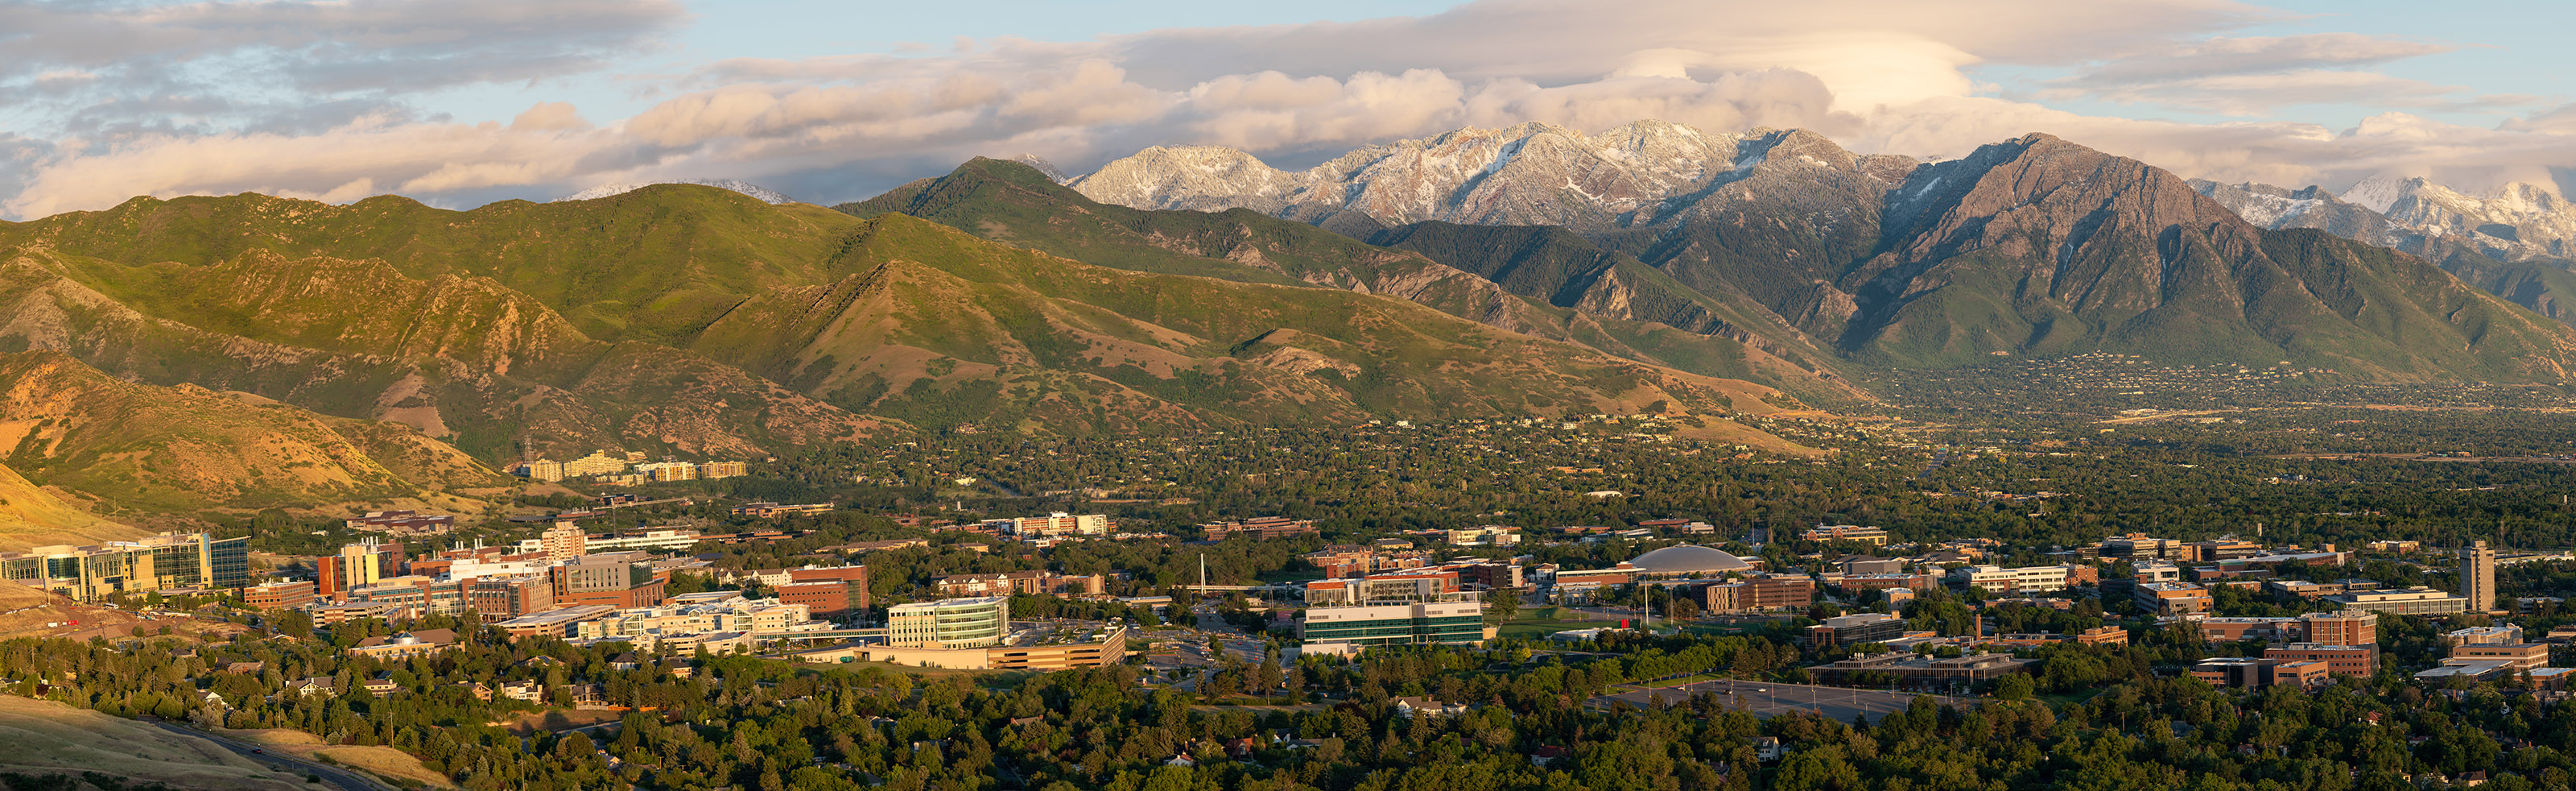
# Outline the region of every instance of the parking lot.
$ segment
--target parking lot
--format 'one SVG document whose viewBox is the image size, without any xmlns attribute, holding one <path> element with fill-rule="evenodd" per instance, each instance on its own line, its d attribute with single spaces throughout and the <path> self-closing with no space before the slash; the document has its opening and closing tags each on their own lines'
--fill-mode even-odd
<svg viewBox="0 0 2576 791">
<path fill-rule="evenodd" d="M 1616 701 L 1643 708 L 1651 706 L 1658 695 L 1666 706 L 1679 705 L 1702 691 L 1716 695 L 1729 707 L 1748 711 L 1763 719 L 1791 711 L 1809 711 L 1847 723 L 1864 714 L 1874 721 L 1910 706 L 1917 694 L 1758 681 L 1712 680 L 1653 690 L 1635 690 L 1594 698 L 1587 704 L 1603 708 Z M 1959 703 L 1959 699 L 1934 696 L 1936 701 Z"/>
</svg>

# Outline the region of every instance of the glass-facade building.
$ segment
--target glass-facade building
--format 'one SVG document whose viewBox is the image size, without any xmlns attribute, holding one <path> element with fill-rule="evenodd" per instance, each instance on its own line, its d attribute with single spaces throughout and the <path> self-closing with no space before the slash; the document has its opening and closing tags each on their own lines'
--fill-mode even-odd
<svg viewBox="0 0 2576 791">
<path fill-rule="evenodd" d="M 1301 638 L 1307 644 L 1340 643 L 1361 646 L 1424 644 L 1478 644 L 1484 639 L 1483 603 L 1470 601 L 1369 606 L 1311 608 L 1304 611 L 1300 624 Z"/>
<path fill-rule="evenodd" d="M 184 588 L 243 588 L 251 583 L 246 537 L 217 539 L 206 533 L 160 535 L 134 542 L 114 542 L 93 546 L 48 546 L 24 552 L 0 553 L 0 579 L 85 600 L 101 599 L 118 594 Z"/>
<path fill-rule="evenodd" d="M 972 648 L 999 645 L 1008 634 L 1008 598 L 984 597 L 895 605 L 888 610 L 888 644 L 892 647 L 938 648 Z"/>
</svg>

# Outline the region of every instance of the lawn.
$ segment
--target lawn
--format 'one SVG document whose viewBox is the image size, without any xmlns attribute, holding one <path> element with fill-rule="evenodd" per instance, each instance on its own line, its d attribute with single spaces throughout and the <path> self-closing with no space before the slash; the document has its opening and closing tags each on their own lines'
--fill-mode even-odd
<svg viewBox="0 0 2576 791">
<path fill-rule="evenodd" d="M 1597 618 L 1565 618 L 1568 614 L 1579 615 L 1558 607 L 1536 607 L 1523 610 L 1500 626 L 1499 637 L 1518 639 L 1544 639 L 1559 631 L 1594 628 L 1615 625 L 1616 620 Z"/>
</svg>

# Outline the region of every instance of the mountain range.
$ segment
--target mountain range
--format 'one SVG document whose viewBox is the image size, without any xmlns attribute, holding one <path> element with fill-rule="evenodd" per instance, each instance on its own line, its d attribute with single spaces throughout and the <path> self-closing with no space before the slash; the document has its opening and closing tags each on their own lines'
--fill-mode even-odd
<svg viewBox="0 0 2576 791">
<path fill-rule="evenodd" d="M 1708 302 L 1770 319 L 1732 324 L 1770 348 L 1828 348 L 1846 372 L 1964 365 L 1999 356 L 2113 351 L 2178 363 L 2292 363 L 2377 379 L 2455 378 L 2557 381 L 2570 369 L 2568 328 L 2507 305 L 2410 255 L 2290 227 L 2260 228 L 2170 172 L 2039 134 L 1990 145 L 1959 159 L 1935 162 L 1848 152 L 1820 135 L 1796 129 L 1717 135 L 1670 123 L 1644 120 L 1594 136 L 1545 124 L 1465 130 L 1357 150 L 1302 172 L 1278 171 L 1239 151 L 1206 147 L 1149 149 L 1066 183 L 1097 202 L 1161 209 L 1243 209 L 1395 245 L 1422 222 L 1488 228 L 1551 226 L 1651 268 Z"/>
<path fill-rule="evenodd" d="M 1941 162 L 1851 153 L 1805 130 L 1719 135 L 1643 121 L 1595 137 L 1538 123 L 1369 147 L 1296 174 L 1222 148 L 1154 148 L 1074 179 L 1039 163 L 978 159 L 872 198 L 831 208 L 762 199 L 730 185 L 657 184 L 549 204 L 513 200 L 455 212 L 388 195 L 341 206 L 253 195 L 157 199 L 0 226 L 0 454 L 25 485 L 0 475 L 0 520 L 63 522 L 79 512 L 130 522 L 277 507 L 486 509 L 508 482 L 492 470 L 514 459 L 616 449 L 699 458 L 756 458 L 837 442 L 889 441 L 928 432 L 1074 433 L 1639 412 L 1676 416 L 1699 438 L 1793 453 L 1813 452 L 1733 419 L 1809 409 L 1869 410 L 1876 383 L 1919 369 L 1977 365 L 2002 357 L 2117 351 L 2175 364 L 2291 362 L 2341 380 L 2563 382 L 2576 361 L 2576 330 L 2554 320 L 2559 269 L 2463 249 L 2438 262 L 2368 243 L 2376 210 L 2307 196 L 2314 228 L 2266 217 L 2231 192 L 2037 133 Z"/>
<path fill-rule="evenodd" d="M 2576 312 L 2565 303 L 2576 291 L 2576 206 L 2537 185 L 2512 183 L 2485 197 L 2475 197 L 2420 179 L 2373 178 L 2363 181 L 2340 197 L 2314 185 L 2295 190 L 2259 183 L 2224 184 L 2196 179 L 2191 185 L 2256 224 L 2272 229 L 2310 228 L 2373 245 L 2393 248 L 2424 258 L 2472 284 L 2552 318 L 2576 323 Z"/>
<path fill-rule="evenodd" d="M 1258 231 L 1288 233 L 1260 267 L 1192 255 L 1118 256 L 1109 248 L 1081 251 L 1101 264 L 993 241 L 897 212 L 868 217 L 693 185 L 656 185 L 593 200 L 544 204 L 510 201 L 456 213 L 389 196 L 339 206 L 255 195 L 130 201 L 113 209 L 0 225 L 0 346 L 12 400 L 0 416 L 10 468 L 101 513 L 139 517 L 199 510 L 236 513 L 300 504 L 425 504 L 469 512 L 505 482 L 489 469 L 528 455 L 567 458 L 605 447 L 705 458 L 754 458 L 832 442 L 895 438 L 921 431 L 1125 431 L 1140 426 L 1190 427 L 1649 412 L 1696 416 L 1698 436 L 1789 451 L 1803 450 L 1727 418 L 1797 407 L 1797 399 L 1760 384 L 1663 366 L 1444 312 L 1557 321 L 1486 281 L 1409 254 L 1258 216 Z M 1640 336 L 1686 333 L 1632 325 Z"/>
</svg>

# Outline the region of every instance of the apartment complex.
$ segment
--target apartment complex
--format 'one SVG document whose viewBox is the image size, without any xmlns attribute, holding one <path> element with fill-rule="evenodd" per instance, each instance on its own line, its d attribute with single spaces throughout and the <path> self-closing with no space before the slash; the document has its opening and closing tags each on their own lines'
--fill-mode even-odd
<svg viewBox="0 0 2576 791">
<path fill-rule="evenodd" d="M 889 608 L 887 622 L 888 646 L 898 648 L 982 648 L 999 644 L 1008 632 L 1008 599 L 1003 597 L 984 597 L 896 605 Z"/>
<path fill-rule="evenodd" d="M 1522 537 L 1519 527 L 1500 525 L 1486 525 L 1471 528 L 1451 529 L 1438 531 L 1446 543 L 1453 546 L 1471 547 L 1486 546 L 1510 546 L 1520 544 Z"/>
<path fill-rule="evenodd" d="M 559 562 L 579 558 L 588 552 L 588 536 L 575 522 L 568 520 L 558 520 L 537 539 L 538 547 L 549 560 Z"/>
<path fill-rule="evenodd" d="M 425 514 L 409 510 L 390 510 L 386 511 L 370 511 L 361 516 L 344 520 L 344 527 L 351 530 L 381 532 L 399 535 L 424 535 L 441 533 L 453 528 L 457 518 L 451 515 Z"/>
<path fill-rule="evenodd" d="M 942 597 L 980 597 L 1017 595 L 1082 596 L 1099 596 L 1105 593 L 1105 578 L 1101 575 L 1062 575 L 1046 570 L 954 575 L 941 578 L 934 585 Z"/>
<path fill-rule="evenodd" d="M 1045 517 L 1023 517 L 1009 520 L 1008 532 L 1016 536 L 1027 538 L 1099 537 L 1109 535 L 1112 521 L 1105 515 L 1074 515 L 1063 512 L 1057 512 Z"/>
<path fill-rule="evenodd" d="M 797 514 L 819 514 L 831 512 L 836 507 L 831 503 L 821 503 L 785 505 L 773 502 L 755 502 L 735 507 L 730 510 L 730 515 L 760 518 L 769 518 Z"/>
<path fill-rule="evenodd" d="M 1300 559 L 1320 569 L 1326 577 L 1347 577 L 1364 575 L 1376 568 L 1377 556 L 1371 548 L 1357 545 L 1332 545 L 1317 551 L 1299 555 Z"/>
<path fill-rule="evenodd" d="M 1261 540 L 1266 540 L 1299 535 L 1314 535 L 1318 533 L 1317 523 L 1312 520 L 1298 520 L 1277 516 L 1271 516 L 1238 521 L 1209 523 L 1200 525 L 1207 540 L 1219 541 L 1238 536 Z"/>
<path fill-rule="evenodd" d="M 623 458 L 613 457 L 604 452 L 595 452 L 579 459 L 561 462 L 541 458 L 521 462 L 508 469 L 513 474 L 535 481 L 560 481 L 568 478 L 589 477 L 607 478 L 608 483 L 629 485 L 646 482 L 679 481 L 739 477 L 747 474 L 747 462 L 725 461 L 697 463 L 668 461 L 664 462 L 642 463 L 643 453 L 626 453 Z"/>
<path fill-rule="evenodd" d="M 346 651 L 351 657 L 371 657 L 382 661 L 395 662 L 442 653 L 459 647 L 456 632 L 450 629 L 426 629 L 385 636 L 366 638 Z"/>
<path fill-rule="evenodd" d="M 97 600 L 120 594 L 179 588 L 243 588 L 250 584 L 247 538 L 218 539 L 207 533 L 162 534 L 132 542 L 112 542 L 91 546 L 45 546 L 22 552 L 0 553 L 0 578 L 82 600 Z"/>
</svg>

